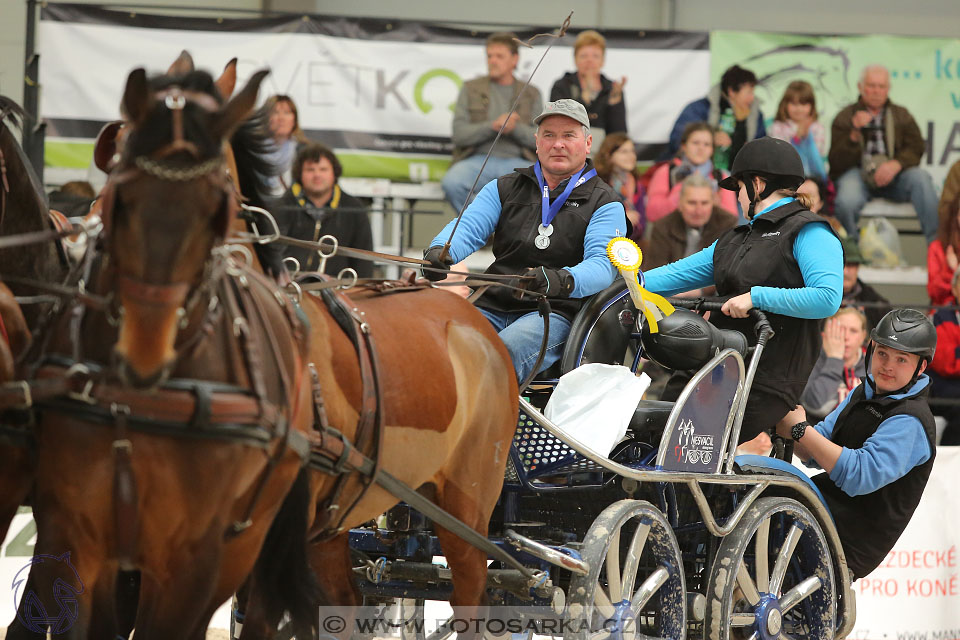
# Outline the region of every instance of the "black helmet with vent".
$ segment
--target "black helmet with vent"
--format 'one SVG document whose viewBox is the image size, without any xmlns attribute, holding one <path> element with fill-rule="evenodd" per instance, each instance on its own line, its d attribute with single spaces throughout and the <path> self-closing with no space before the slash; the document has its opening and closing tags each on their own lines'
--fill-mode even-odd
<svg viewBox="0 0 960 640">
<path fill-rule="evenodd" d="M 795 190 L 804 182 L 804 173 L 803 164 L 799 154 L 792 144 L 786 141 L 770 137 L 764 137 L 747 142 L 735 157 L 731 170 L 731 175 L 720 182 L 719 187 L 736 192 L 739 191 L 739 180 L 745 183 L 750 203 L 748 215 L 752 219 L 755 204 L 781 189 Z M 758 194 L 753 191 L 752 176 L 760 176 L 766 183 L 764 190 Z"/>
<path fill-rule="evenodd" d="M 935 327 L 926 315 L 916 309 L 904 308 L 889 311 L 871 332 L 870 336 L 873 343 L 868 350 L 866 362 L 867 372 L 870 373 L 870 365 L 875 345 L 881 345 L 904 352 L 918 355 L 920 359 L 914 374 L 909 383 L 895 393 L 903 392 L 911 388 L 920 375 L 922 363 L 932 361 L 936 350 L 937 336 Z M 868 377 L 868 383 L 876 390 L 873 380 Z"/>
</svg>

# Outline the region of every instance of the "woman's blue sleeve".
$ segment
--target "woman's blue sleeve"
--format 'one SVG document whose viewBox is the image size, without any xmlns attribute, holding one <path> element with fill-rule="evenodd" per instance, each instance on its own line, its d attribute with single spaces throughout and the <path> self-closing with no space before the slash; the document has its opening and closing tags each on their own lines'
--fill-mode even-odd
<svg viewBox="0 0 960 640">
<path fill-rule="evenodd" d="M 714 284 L 713 263 L 713 254 L 717 241 L 697 253 L 672 263 L 654 269 L 648 272 L 644 272 L 645 282 L 645 288 L 652 292 L 668 296 L 712 285 Z"/>
<path fill-rule="evenodd" d="M 809 223 L 802 228 L 794 242 L 793 252 L 802 274 L 805 287 L 800 288 L 752 287 L 750 292 L 753 305 L 762 310 L 798 318 L 817 319 L 830 317 L 838 310 L 842 299 L 843 269 L 843 253 L 839 240 L 825 223 Z"/>
</svg>

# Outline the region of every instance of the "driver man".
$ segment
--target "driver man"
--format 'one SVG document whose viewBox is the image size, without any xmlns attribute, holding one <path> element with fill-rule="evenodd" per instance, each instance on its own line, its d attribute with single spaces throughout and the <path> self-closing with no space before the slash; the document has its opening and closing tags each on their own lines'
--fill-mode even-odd
<svg viewBox="0 0 960 640">
<path fill-rule="evenodd" d="M 872 341 L 867 353 L 867 378 L 818 425 L 810 427 L 802 406 L 791 412 L 777 429 L 781 437 L 793 438 L 795 455 L 825 469 L 812 479 L 821 491 L 832 514 L 853 578 L 862 578 L 878 567 L 907 526 L 920 500 L 935 459 L 935 422 L 927 401 L 930 379 L 923 373 L 933 357 L 937 340 L 936 329 L 923 313 L 913 309 L 897 309 L 887 313 L 870 334 Z"/>
<path fill-rule="evenodd" d="M 444 260 L 439 257 L 456 221 L 451 221 L 432 241 L 424 256 L 437 269 L 449 269 L 449 265 L 461 261 L 484 245 L 492 233 L 494 261 L 486 273 L 528 275 L 533 279 L 519 281 L 528 291 L 551 298 L 548 348 L 538 373 L 560 359 L 573 317 L 581 306 L 581 300 L 602 290 L 611 284 L 617 274 L 605 252 L 610 239 L 628 232 L 625 212 L 619 194 L 597 177 L 591 160 L 587 159 L 592 144 L 587 113 L 583 105 L 573 100 L 565 99 L 547 103 L 542 113 L 534 119 L 537 162 L 487 183 L 466 210 Z M 516 297 L 510 289 L 493 286 L 475 304 L 498 331 L 512 357 L 518 380 L 525 380 L 539 356 L 544 324 L 538 314 L 535 296 Z M 427 271 L 425 277 L 441 281 L 447 274 Z"/>
</svg>

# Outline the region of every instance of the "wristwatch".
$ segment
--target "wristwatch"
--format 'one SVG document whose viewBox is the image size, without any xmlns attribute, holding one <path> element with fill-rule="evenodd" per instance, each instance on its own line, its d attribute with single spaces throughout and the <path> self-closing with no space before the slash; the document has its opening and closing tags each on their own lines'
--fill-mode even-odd
<svg viewBox="0 0 960 640">
<path fill-rule="evenodd" d="M 804 435 L 806 430 L 810 425 L 807 420 L 803 420 L 792 427 L 791 432 L 791 438 L 795 441 L 800 440 Z"/>
</svg>

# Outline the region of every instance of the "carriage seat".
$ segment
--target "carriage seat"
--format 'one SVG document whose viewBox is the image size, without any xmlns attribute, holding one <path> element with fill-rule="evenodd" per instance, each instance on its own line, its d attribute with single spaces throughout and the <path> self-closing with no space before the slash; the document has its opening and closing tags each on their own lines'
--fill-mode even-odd
<svg viewBox="0 0 960 640">
<path fill-rule="evenodd" d="M 654 400 L 641 400 L 638 405 L 628 426 L 628 432 L 636 436 L 642 436 L 655 435 L 658 439 L 663 432 L 670 414 L 675 406 L 674 402 Z"/>
<path fill-rule="evenodd" d="M 787 461 L 772 457 L 750 454 L 735 456 L 734 462 L 740 473 L 753 473 L 779 475 L 789 475 L 801 480 L 812 490 L 829 514 L 829 507 L 822 493 L 815 483 L 799 468 Z"/>
</svg>

